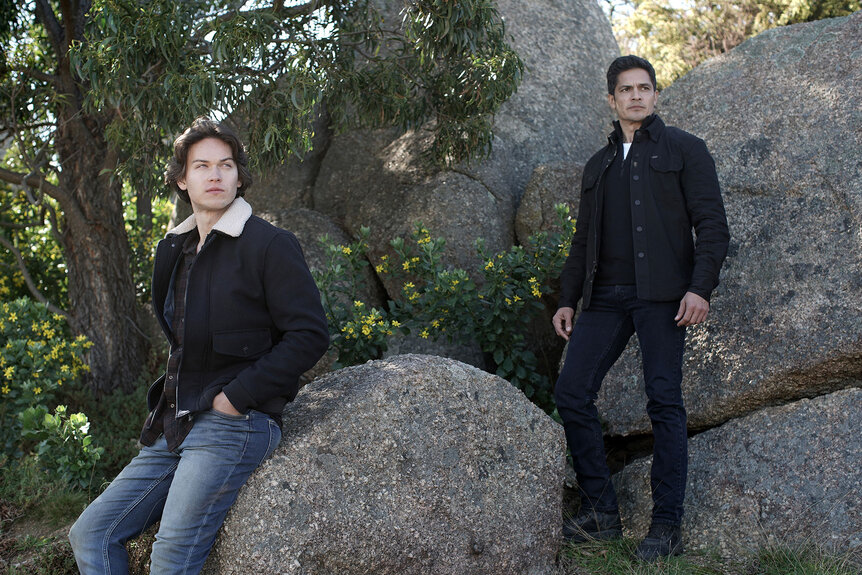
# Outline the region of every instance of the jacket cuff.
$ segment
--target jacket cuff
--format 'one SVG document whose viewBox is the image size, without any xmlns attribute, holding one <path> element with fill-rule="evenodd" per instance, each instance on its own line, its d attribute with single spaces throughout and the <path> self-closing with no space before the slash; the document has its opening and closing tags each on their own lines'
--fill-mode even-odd
<svg viewBox="0 0 862 575">
<path fill-rule="evenodd" d="M 240 382 L 236 378 L 222 389 L 228 399 L 236 410 L 245 415 L 257 403 L 252 396 L 248 394 Z"/>
<path fill-rule="evenodd" d="M 709 303 L 712 291 L 713 290 L 704 290 L 692 287 L 688 287 L 687 291 L 695 294 L 703 298 Z"/>
</svg>

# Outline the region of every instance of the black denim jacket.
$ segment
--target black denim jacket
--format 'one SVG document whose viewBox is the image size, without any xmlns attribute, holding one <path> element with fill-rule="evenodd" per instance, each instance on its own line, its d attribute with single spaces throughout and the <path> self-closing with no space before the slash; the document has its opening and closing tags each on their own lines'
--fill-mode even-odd
<svg viewBox="0 0 862 575">
<path fill-rule="evenodd" d="M 660 117 L 654 115 L 647 119 L 635 134 L 629 186 L 631 203 L 636 285 L 639 298 L 651 301 L 671 301 L 680 299 L 688 290 L 708 300 L 719 281 L 719 272 L 727 253 L 729 233 L 714 162 L 703 140 L 679 129 L 666 126 Z M 561 276 L 561 295 L 558 306 L 575 308 L 582 296 L 584 309 L 589 307 L 593 283 L 599 263 L 602 203 L 602 179 L 619 147 L 619 124 L 615 123 L 617 129 L 608 136 L 608 145 L 593 156 L 584 169 L 576 231 Z"/>
</svg>

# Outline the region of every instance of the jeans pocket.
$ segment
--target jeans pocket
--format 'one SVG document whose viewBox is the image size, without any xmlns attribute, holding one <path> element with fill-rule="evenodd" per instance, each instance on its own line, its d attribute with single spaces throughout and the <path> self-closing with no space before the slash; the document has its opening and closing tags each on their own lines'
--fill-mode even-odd
<svg viewBox="0 0 862 575">
<path fill-rule="evenodd" d="M 230 421 L 245 421 L 249 419 L 249 414 L 244 414 L 234 415 L 225 413 L 217 410 L 212 407 L 208 412 L 219 418 Z"/>
</svg>

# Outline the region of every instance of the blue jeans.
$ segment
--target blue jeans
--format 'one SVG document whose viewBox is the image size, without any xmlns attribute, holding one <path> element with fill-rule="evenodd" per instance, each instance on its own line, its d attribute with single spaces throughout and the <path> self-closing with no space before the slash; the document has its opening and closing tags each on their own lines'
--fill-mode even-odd
<svg viewBox="0 0 862 575">
<path fill-rule="evenodd" d="M 88 506 L 72 527 L 69 536 L 81 575 L 110 574 L 127 574 L 129 569 L 125 543 L 155 523 L 161 521 L 151 555 L 151 574 L 199 574 L 228 511 L 250 475 L 272 452 L 280 441 L 281 432 L 276 422 L 263 413 L 253 410 L 244 415 L 232 416 L 211 410 L 195 415 L 193 428 L 180 446 L 173 452 L 168 450 L 163 435 L 150 447 L 144 447 L 99 497 Z"/>
<path fill-rule="evenodd" d="M 579 315 L 571 334 L 565 363 L 556 384 L 555 399 L 564 427 L 578 481 L 583 511 L 618 512 L 618 504 L 606 461 L 602 429 L 594 403 L 605 375 L 622 353 L 633 332 L 638 336 L 643 365 L 648 414 L 652 424 L 654 443 L 651 483 L 653 502 L 652 520 L 656 523 L 679 524 L 682 519 L 688 460 L 687 449 L 687 421 L 681 390 L 685 328 L 677 326 L 674 320 L 680 302 L 652 302 L 638 299 L 635 286 L 595 286 L 590 307 Z"/>
</svg>

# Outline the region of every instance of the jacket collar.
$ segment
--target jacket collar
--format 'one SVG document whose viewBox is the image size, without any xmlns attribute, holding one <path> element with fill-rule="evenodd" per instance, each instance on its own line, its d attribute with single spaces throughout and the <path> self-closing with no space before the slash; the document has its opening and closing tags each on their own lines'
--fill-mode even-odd
<svg viewBox="0 0 862 575">
<path fill-rule="evenodd" d="M 658 141 L 659 137 L 665 126 L 663 120 L 657 114 L 653 114 L 644 119 L 639 131 L 644 132 L 655 142 Z M 622 132 L 619 121 L 613 121 L 614 131 L 608 135 L 609 144 L 616 145 L 622 140 Z"/>
<path fill-rule="evenodd" d="M 221 233 L 233 237 L 239 237 L 241 234 L 247 221 L 252 215 L 252 207 L 241 197 L 237 197 L 231 204 L 227 210 L 220 218 L 213 227 L 213 231 Z M 196 223 L 194 213 L 177 226 L 166 233 L 166 237 L 187 233 L 196 228 Z"/>
</svg>

